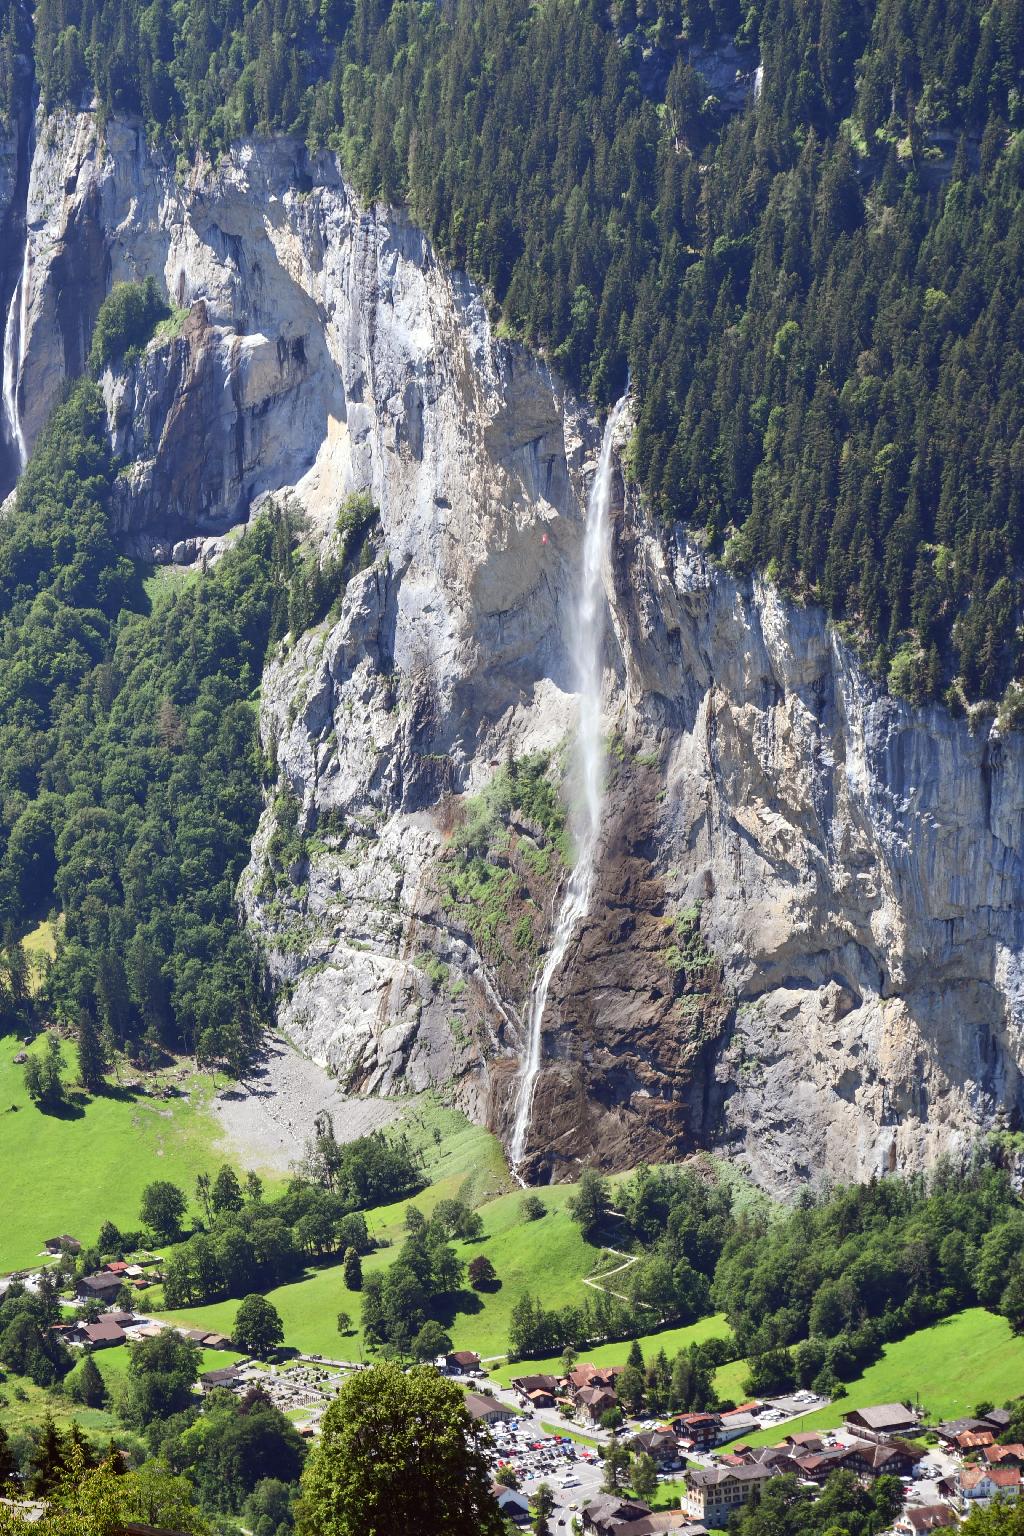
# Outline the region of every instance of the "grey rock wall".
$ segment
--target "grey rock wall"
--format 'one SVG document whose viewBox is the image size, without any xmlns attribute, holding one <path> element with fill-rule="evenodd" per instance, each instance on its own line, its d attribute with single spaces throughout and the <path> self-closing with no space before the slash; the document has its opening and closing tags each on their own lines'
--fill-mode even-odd
<svg viewBox="0 0 1024 1536">
<path fill-rule="evenodd" d="M 40 124 L 29 192 L 30 332 L 23 377 L 26 432 L 36 436 L 65 373 L 78 367 L 98 303 L 112 280 L 156 273 L 187 318 L 129 369 L 104 379 L 113 447 L 124 460 L 116 516 L 128 547 L 190 558 L 275 493 L 305 510 L 312 539 L 330 552 L 337 509 L 349 491 L 368 491 L 379 511 L 368 567 L 351 577 L 338 618 L 283 646 L 264 676 L 261 723 L 297 815 L 307 857 L 286 873 L 271 867 L 275 809 L 265 811 L 240 895 L 279 982 L 281 1018 L 295 1039 L 354 1087 L 389 1094 L 444 1083 L 472 1113 L 506 1129 L 530 968 L 497 968 L 444 898 L 440 875 L 460 808 L 510 757 L 543 750 L 562 762 L 575 720 L 568 618 L 598 427 L 541 364 L 495 339 L 481 294 L 439 263 L 422 236 L 394 210 L 361 208 L 328 159 L 312 162 L 291 143 L 248 144 L 179 182 L 131 124 L 109 124 L 102 146 L 87 114 Z M 1020 904 L 1024 759 L 1020 741 L 879 697 L 817 611 L 786 605 L 768 585 L 737 585 L 684 540 L 654 530 L 620 484 L 607 586 L 611 608 L 605 683 L 611 778 L 596 902 L 551 997 L 533 1152 L 553 1177 L 585 1157 L 613 1165 L 709 1145 L 730 1152 L 769 1187 L 924 1166 L 993 1126 L 1020 1124 L 1023 998 Z M 673 919 L 696 904 L 711 960 L 704 989 L 669 961 Z"/>
</svg>

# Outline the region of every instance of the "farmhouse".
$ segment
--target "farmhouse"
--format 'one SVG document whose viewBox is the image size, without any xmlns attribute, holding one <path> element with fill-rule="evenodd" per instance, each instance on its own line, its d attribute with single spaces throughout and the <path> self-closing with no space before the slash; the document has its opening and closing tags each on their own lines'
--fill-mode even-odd
<svg viewBox="0 0 1024 1536">
<path fill-rule="evenodd" d="M 49 1254 L 56 1256 L 65 1251 L 75 1254 L 81 1252 L 82 1245 L 79 1241 L 67 1234 L 63 1234 L 56 1237 L 44 1240 L 43 1248 Z"/>
<path fill-rule="evenodd" d="M 881 1405 L 853 1410 L 845 1415 L 845 1424 L 850 1431 L 860 1438 L 884 1441 L 896 1435 L 915 1434 L 919 1428 L 919 1416 L 899 1402 Z"/>
<path fill-rule="evenodd" d="M 480 1357 L 477 1353 L 467 1350 L 450 1351 L 445 1357 L 445 1369 L 451 1373 L 463 1373 L 480 1370 Z"/>
<path fill-rule="evenodd" d="M 107 1348 L 125 1343 L 126 1335 L 123 1329 L 115 1323 L 102 1321 L 82 1325 L 79 1331 L 79 1337 L 83 1343 L 93 1349 Z"/>
<path fill-rule="evenodd" d="M 467 1409 L 473 1418 L 488 1424 L 508 1421 L 515 1418 L 515 1412 L 492 1397 L 477 1393 L 467 1393 L 465 1400 Z"/>
<path fill-rule="evenodd" d="M 512 1389 L 520 1399 L 525 1402 L 532 1399 L 534 1393 L 540 1393 L 550 1397 L 554 1401 L 559 1389 L 559 1381 L 555 1376 L 548 1374 L 535 1374 L 512 1379 L 511 1385 Z"/>
<path fill-rule="evenodd" d="M 102 1271 L 79 1278 L 75 1291 L 80 1298 L 100 1300 L 108 1305 L 115 1300 L 123 1282 L 120 1277 L 107 1271 Z"/>
<path fill-rule="evenodd" d="M 746 1464 L 738 1467 L 718 1466 L 687 1471 L 681 1502 L 682 1510 L 694 1519 L 713 1526 L 727 1525 L 730 1514 L 741 1507 L 752 1495 L 759 1495 L 765 1486 L 778 1473 L 775 1467 L 762 1464 Z"/>
</svg>

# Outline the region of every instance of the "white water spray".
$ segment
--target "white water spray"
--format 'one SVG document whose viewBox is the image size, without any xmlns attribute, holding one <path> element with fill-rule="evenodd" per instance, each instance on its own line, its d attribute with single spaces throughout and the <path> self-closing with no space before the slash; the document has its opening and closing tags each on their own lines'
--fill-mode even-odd
<svg viewBox="0 0 1024 1536">
<path fill-rule="evenodd" d="M 763 64 L 758 64 L 755 70 L 753 80 L 753 99 L 755 103 L 759 101 L 761 95 L 763 84 Z"/>
<path fill-rule="evenodd" d="M 573 627 L 574 660 L 580 703 L 576 745 L 581 791 L 573 819 L 578 854 L 565 891 L 547 958 L 533 989 L 528 1007 L 526 1051 L 519 1072 L 515 1121 L 510 1146 L 510 1160 L 514 1170 L 522 1162 L 531 1121 L 534 1092 L 540 1066 L 542 1025 L 551 982 L 564 960 L 575 931 L 590 906 L 603 799 L 604 768 L 601 735 L 602 648 L 606 606 L 602 570 L 609 537 L 613 435 L 625 404 L 622 399 L 611 413 L 606 424 L 598 466 L 588 501 L 581 576 Z"/>
<path fill-rule="evenodd" d="M 17 453 L 19 473 L 27 463 L 27 449 L 21 425 L 18 394 L 25 337 L 27 333 L 30 259 L 28 238 L 26 234 L 24 259 L 20 276 L 11 299 L 4 335 L 3 366 L 3 409 L 7 437 Z"/>
</svg>

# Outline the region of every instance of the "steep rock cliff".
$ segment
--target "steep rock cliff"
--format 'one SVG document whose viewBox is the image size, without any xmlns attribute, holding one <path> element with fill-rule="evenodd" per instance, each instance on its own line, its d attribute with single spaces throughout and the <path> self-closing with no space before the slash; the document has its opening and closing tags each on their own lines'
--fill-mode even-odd
<svg viewBox="0 0 1024 1536">
<path fill-rule="evenodd" d="M 289 142 L 251 144 L 179 181 L 132 124 L 108 124 L 103 144 L 87 114 L 40 123 L 27 199 L 29 320 L 20 377 L 24 435 L 35 437 L 65 373 L 79 368 L 99 299 L 113 279 L 157 273 L 181 312 L 179 328 L 104 383 L 119 475 L 118 523 L 130 548 L 189 559 L 273 494 L 293 498 L 326 550 L 344 496 L 367 491 L 377 511 L 366 567 L 350 576 L 337 618 L 284 645 L 263 679 L 262 729 L 282 781 L 257 834 L 241 897 L 268 950 L 288 1031 L 355 1088 L 390 1093 L 446 1082 L 471 1112 L 507 1128 L 526 997 L 565 869 L 557 842 L 516 801 L 516 764 L 541 763 L 551 783 L 571 781 L 573 713 L 570 613 L 596 426 L 543 366 L 494 338 L 483 298 L 395 211 L 360 207 L 326 157 L 313 162 Z M 620 482 L 606 585 L 610 602 L 605 684 L 610 778 L 595 900 L 550 998 L 531 1152 L 552 1177 L 583 1158 L 617 1165 L 706 1145 L 727 1149 L 769 1186 L 922 1166 L 994 1124 L 1017 1124 L 1022 1106 L 1021 872 L 1024 754 L 1018 740 L 880 697 L 817 611 L 787 606 L 768 585 L 737 585 L 688 542 L 653 530 Z"/>
</svg>

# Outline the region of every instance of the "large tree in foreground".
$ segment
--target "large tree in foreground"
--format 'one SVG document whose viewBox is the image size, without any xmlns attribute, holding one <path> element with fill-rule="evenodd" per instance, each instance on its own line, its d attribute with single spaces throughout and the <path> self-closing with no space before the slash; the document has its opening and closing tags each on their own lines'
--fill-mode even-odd
<svg viewBox="0 0 1024 1536">
<path fill-rule="evenodd" d="M 300 1528 L 304 1536 L 388 1536 L 397 1531 L 415 1531 L 417 1536 L 502 1536 L 505 1526 L 490 1490 L 491 1479 L 484 1456 L 487 1429 L 469 1416 L 460 1388 L 428 1366 L 404 1374 L 396 1364 L 386 1362 L 352 1376 L 323 1416 L 322 1433 L 303 1474 Z"/>
</svg>

